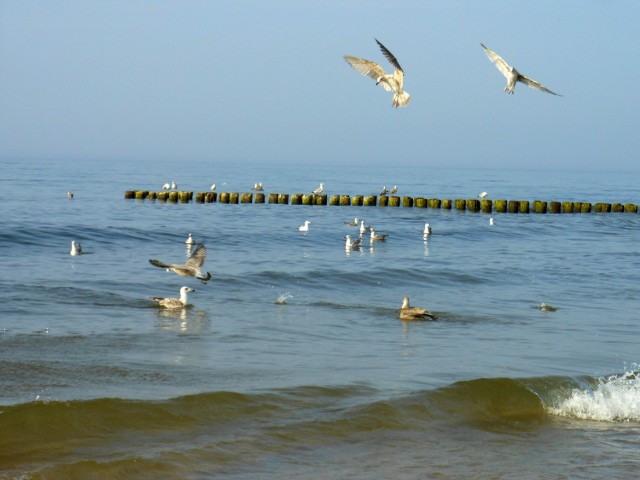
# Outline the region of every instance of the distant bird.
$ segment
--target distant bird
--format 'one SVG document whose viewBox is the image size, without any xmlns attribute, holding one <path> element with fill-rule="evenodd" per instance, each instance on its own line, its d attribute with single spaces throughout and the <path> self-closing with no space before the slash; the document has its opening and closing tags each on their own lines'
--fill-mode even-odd
<svg viewBox="0 0 640 480">
<path fill-rule="evenodd" d="M 494 225 L 494 219 L 492 216 L 489 220 L 489 223 L 491 226 Z"/>
<path fill-rule="evenodd" d="M 344 237 L 346 241 L 345 244 L 345 248 L 348 250 L 355 248 L 360 248 L 361 246 L 361 240 L 360 238 L 353 240 L 352 240 L 350 235 L 347 235 Z"/>
<path fill-rule="evenodd" d="M 324 183 L 321 182 L 318 188 L 317 188 L 311 193 L 316 194 L 321 194 L 324 190 Z"/>
<path fill-rule="evenodd" d="M 73 192 L 69 191 L 67 193 L 67 198 L 72 199 L 74 198 L 74 196 Z"/>
<path fill-rule="evenodd" d="M 424 309 L 420 307 L 411 307 L 409 301 L 409 297 L 404 295 L 402 306 L 398 313 L 401 320 L 409 321 L 422 320 L 436 320 L 437 318 L 435 315 Z"/>
<path fill-rule="evenodd" d="M 210 188 L 210 189 L 213 193 L 216 189 L 216 185 L 217 184 L 213 183 Z"/>
<path fill-rule="evenodd" d="M 72 256 L 76 256 L 82 254 L 82 248 L 80 243 L 79 242 L 71 241 L 71 246 L 70 255 Z"/>
<path fill-rule="evenodd" d="M 360 235 L 364 235 L 364 233 L 371 232 L 372 228 L 371 226 L 365 226 L 364 221 L 365 220 L 361 220 L 360 225 L 360 231 L 359 229 Z"/>
<path fill-rule="evenodd" d="M 392 107 L 404 107 L 410 102 L 411 96 L 407 92 L 403 90 L 403 84 L 404 72 L 394 55 L 376 39 L 375 40 L 383 54 L 389 62 L 394 68 L 394 72 L 388 75 L 383 68 L 378 64 L 369 60 L 348 55 L 344 55 L 344 60 L 353 68 L 358 72 L 375 80 L 377 86 L 378 84 L 387 91 L 393 91 L 394 95 L 392 101 Z"/>
<path fill-rule="evenodd" d="M 203 244 L 199 244 L 184 264 L 167 264 L 155 259 L 150 259 L 149 262 L 156 267 L 165 268 L 169 271 L 172 271 L 181 276 L 195 277 L 204 283 L 211 279 L 211 274 L 208 272 L 204 272 L 200 269 L 204 264 L 206 260 L 206 249 Z"/>
<path fill-rule="evenodd" d="M 374 229 L 372 227 L 370 230 L 370 243 L 373 243 L 377 241 L 385 241 L 388 236 L 388 234 L 376 234 Z"/>
<path fill-rule="evenodd" d="M 176 182 L 172 181 L 171 184 L 171 189 L 175 190 L 177 189 L 177 185 Z"/>
<path fill-rule="evenodd" d="M 309 230 L 309 224 L 312 223 L 308 220 L 305 220 L 304 224 L 299 226 L 298 229 L 301 232 L 308 232 Z"/>
<path fill-rule="evenodd" d="M 347 226 L 351 226 L 356 227 L 359 225 L 359 221 L 358 217 L 355 217 L 353 221 L 346 221 L 344 222 Z"/>
<path fill-rule="evenodd" d="M 426 236 L 430 235 L 432 233 L 432 229 L 429 223 L 425 223 L 423 231 L 423 235 Z"/>
<path fill-rule="evenodd" d="M 380 191 L 380 196 L 385 196 L 389 194 L 389 190 L 385 187 L 387 186 L 383 186 L 383 188 L 381 192 Z"/>
<path fill-rule="evenodd" d="M 185 241 L 186 244 L 190 245 L 194 245 L 195 243 L 195 241 L 191 233 L 190 234 L 189 232 L 188 237 Z"/>
<path fill-rule="evenodd" d="M 491 50 L 481 43 L 481 45 L 490 61 L 495 64 L 496 68 L 507 78 L 507 85 L 503 90 L 508 94 L 514 94 L 516 82 L 521 82 L 532 88 L 557 96 L 562 96 L 550 90 L 538 82 L 518 72 L 515 68 L 508 65 L 506 61 L 495 52 Z"/>
<path fill-rule="evenodd" d="M 184 308 L 188 306 L 188 292 L 194 292 L 195 290 L 189 287 L 183 286 L 180 290 L 180 298 L 171 298 L 153 297 L 153 300 L 157 302 L 160 307 L 168 309 L 179 309 Z"/>
<path fill-rule="evenodd" d="M 397 193 L 398 189 L 396 185 L 394 185 L 394 187 L 390 189 L 389 194 L 393 195 L 393 194 Z"/>
<path fill-rule="evenodd" d="M 252 190 L 259 191 L 263 191 L 263 183 L 255 183 L 253 188 L 252 189 Z"/>
<path fill-rule="evenodd" d="M 552 306 L 545 303 L 541 303 L 540 305 L 535 308 L 537 308 L 542 311 L 548 311 L 553 312 L 557 311 L 557 308 Z"/>
<path fill-rule="evenodd" d="M 486 192 L 482 192 L 477 196 L 481 199 L 483 199 L 489 194 Z"/>
<path fill-rule="evenodd" d="M 164 189 L 162 190 L 167 190 L 171 189 L 171 185 L 169 183 L 165 183 L 162 188 Z"/>
</svg>

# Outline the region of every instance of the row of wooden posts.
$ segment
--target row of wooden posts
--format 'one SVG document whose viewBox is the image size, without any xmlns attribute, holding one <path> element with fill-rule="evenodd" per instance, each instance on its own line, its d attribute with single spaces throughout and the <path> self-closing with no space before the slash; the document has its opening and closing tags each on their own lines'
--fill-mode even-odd
<svg viewBox="0 0 640 480">
<path fill-rule="evenodd" d="M 565 201 L 565 202 L 535 200 L 531 202 L 526 200 L 454 199 L 444 199 L 402 196 L 326 195 L 328 194 L 291 194 L 271 193 L 197 192 L 195 196 L 196 203 L 211 203 L 216 202 L 229 204 L 248 203 L 263 204 L 267 202 L 271 204 L 358 206 L 380 206 L 467 210 L 473 212 L 494 213 L 571 213 L 616 212 L 638 213 L 638 205 L 630 203 L 594 203 Z M 152 200 L 187 203 L 193 200 L 195 194 L 189 191 L 156 192 L 140 190 L 125 191 L 125 199 Z"/>
</svg>

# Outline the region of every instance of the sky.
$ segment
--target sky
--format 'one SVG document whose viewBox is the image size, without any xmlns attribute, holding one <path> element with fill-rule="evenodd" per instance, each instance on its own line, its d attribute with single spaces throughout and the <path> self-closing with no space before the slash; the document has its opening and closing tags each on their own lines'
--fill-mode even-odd
<svg viewBox="0 0 640 480">
<path fill-rule="evenodd" d="M 638 170 L 640 98 L 637 82 L 640 75 L 640 3 L 636 0 L 541 0 L 534 2 L 490 0 L 368 0 L 311 2 L 300 0 L 162 0 L 28 1 L 0 0 L 0 159 L 193 160 L 247 163 L 343 164 L 456 167 Z M 390 94 L 350 68 L 341 57 L 348 54 L 372 60 L 391 70 L 373 38 L 379 39 L 397 58 L 405 73 L 405 88 L 413 97 L 407 108 L 393 109 Z M 483 54 L 481 41 L 518 70 L 564 96 L 557 97 L 517 84 L 515 95 L 504 94 L 505 79 Z"/>
</svg>

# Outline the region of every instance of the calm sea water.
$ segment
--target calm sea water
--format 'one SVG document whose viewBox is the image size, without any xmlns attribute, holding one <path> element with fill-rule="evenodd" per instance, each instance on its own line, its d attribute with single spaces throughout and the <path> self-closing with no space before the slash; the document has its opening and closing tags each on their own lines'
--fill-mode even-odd
<svg viewBox="0 0 640 480">
<path fill-rule="evenodd" d="M 377 194 L 383 185 L 399 187 L 399 195 L 470 199 L 487 190 L 490 198 L 625 202 L 640 203 L 638 173 L 554 172 L 371 167 L 280 166 L 177 162 L 4 161 L 0 161 L 0 301 L 0 479 L 106 478 L 173 479 L 245 478 L 360 479 L 475 478 L 630 478 L 640 468 L 640 322 L 638 316 L 640 285 L 640 217 L 636 214 L 493 215 L 496 224 L 490 227 L 488 215 L 418 208 L 195 204 L 124 200 L 125 189 L 160 190 L 163 183 L 175 180 L 181 190 L 204 191 L 215 181 L 219 191 L 242 192 L 263 181 L 267 192 L 309 192 L 324 180 L 327 194 Z M 208 247 L 206 268 L 214 277 L 205 285 L 149 265 L 150 257 L 172 263 L 186 260 L 188 232 Z M 389 235 L 388 242 L 347 253 L 342 237 L 355 231 L 343 223 L 357 216 Z M 396 317 L 403 295 L 438 314 L 438 322 L 403 324 Z M 194 287 L 190 309 L 176 313 L 155 309 L 152 296 L 177 296 L 181 285 Z M 70 240 L 81 241 L 86 255 L 70 257 Z M 296 231 L 306 218 L 312 222 L 308 234 Z M 434 232 L 425 242 L 421 233 L 426 221 Z M 554 312 L 536 309 L 542 302 L 558 308 Z"/>
</svg>

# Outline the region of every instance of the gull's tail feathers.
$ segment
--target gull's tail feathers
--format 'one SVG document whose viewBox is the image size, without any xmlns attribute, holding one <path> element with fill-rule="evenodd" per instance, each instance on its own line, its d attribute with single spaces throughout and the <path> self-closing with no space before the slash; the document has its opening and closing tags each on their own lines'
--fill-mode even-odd
<svg viewBox="0 0 640 480">
<path fill-rule="evenodd" d="M 401 91 L 403 92 L 397 93 L 393 96 L 392 103 L 393 107 L 397 107 L 396 108 L 405 106 L 410 102 L 411 98 L 410 94 L 405 91 Z"/>
</svg>

